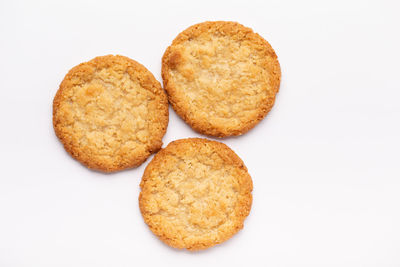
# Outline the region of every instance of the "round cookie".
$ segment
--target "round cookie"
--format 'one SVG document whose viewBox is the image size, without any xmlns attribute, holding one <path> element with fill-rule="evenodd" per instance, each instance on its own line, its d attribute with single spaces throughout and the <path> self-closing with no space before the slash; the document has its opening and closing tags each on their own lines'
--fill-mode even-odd
<svg viewBox="0 0 400 267">
<path fill-rule="evenodd" d="M 224 137 L 243 134 L 255 126 L 259 121 L 263 119 L 273 106 L 280 84 L 281 70 L 276 54 L 268 42 L 249 28 L 235 22 L 215 21 L 217 22 L 206 22 L 194 25 L 180 33 L 166 50 L 162 59 L 162 73 L 164 88 L 167 92 L 169 101 L 176 112 L 181 117 L 195 130 L 203 134 L 220 137 Z"/>
<path fill-rule="evenodd" d="M 168 123 L 168 103 L 166 95 L 160 84 L 144 66 L 133 60 L 122 56 L 107 55 L 95 58 L 88 62 L 83 63 L 71 69 L 62 82 L 53 102 L 53 125 L 57 136 L 71 155 L 89 168 L 107 172 L 111 172 L 133 167 L 140 165 L 150 154 L 159 150 L 162 145 L 162 138 L 165 134 Z"/>
<path fill-rule="evenodd" d="M 167 244 L 176 248 L 185 248 L 189 250 L 196 250 L 205 249 L 225 241 L 231 237 L 243 227 L 244 220 L 250 212 L 252 200 L 252 180 L 243 162 L 229 147 L 222 143 L 198 138 L 191 138 L 178 140 L 170 143 L 167 147 L 158 152 L 146 168 L 144 172 L 140 186 L 139 206 L 144 219 L 151 231 Z"/>
</svg>

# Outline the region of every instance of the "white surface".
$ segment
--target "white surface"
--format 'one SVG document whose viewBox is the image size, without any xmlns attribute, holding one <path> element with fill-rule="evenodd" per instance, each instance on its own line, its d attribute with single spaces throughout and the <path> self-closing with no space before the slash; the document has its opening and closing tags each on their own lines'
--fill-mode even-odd
<svg viewBox="0 0 400 267">
<path fill-rule="evenodd" d="M 0 145 L 0 266 L 168 266 L 382 266 L 400 266 L 400 130 L 399 27 L 399 1 L 204 1 L 166 1 L 154 2 L 144 1 L 101 1 L 0 1 L 0 114 L 1 118 Z M 283 74 L 281 89 L 272 112 L 253 130 L 241 137 L 221 140 L 236 151 L 246 164 L 254 181 L 253 207 L 242 231 L 223 245 L 198 253 L 192 253 L 171 249 L 158 240 L 144 224 L 138 208 L 139 184 L 146 162 L 139 168 L 110 175 L 90 171 L 68 156 L 55 136 L 51 124 L 52 100 L 61 81 L 70 68 L 93 57 L 112 53 L 126 55 L 144 64 L 160 80 L 160 60 L 165 49 L 179 32 L 191 25 L 206 20 L 234 20 L 252 28 L 269 41 L 278 54 Z M 170 123 L 163 144 L 179 138 L 198 136 L 170 110 Z"/>
</svg>

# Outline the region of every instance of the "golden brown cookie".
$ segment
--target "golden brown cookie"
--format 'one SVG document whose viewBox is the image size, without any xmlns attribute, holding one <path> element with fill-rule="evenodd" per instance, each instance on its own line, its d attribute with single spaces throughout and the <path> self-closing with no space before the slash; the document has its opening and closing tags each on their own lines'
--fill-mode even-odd
<svg viewBox="0 0 400 267">
<path fill-rule="evenodd" d="M 273 106 L 280 84 L 281 70 L 276 54 L 268 42 L 249 28 L 235 22 L 216 21 L 197 24 L 190 27 L 179 34 L 167 49 L 162 59 L 162 73 L 164 88 L 167 92 L 169 101 L 176 112 L 195 130 L 204 134 L 221 137 L 243 134 L 255 126 L 259 121 L 263 119 Z"/>
<path fill-rule="evenodd" d="M 139 198 L 139 206 L 144 219 L 154 234 L 167 244 L 176 248 L 185 248 L 191 250 L 205 249 L 225 241 L 231 237 L 243 227 L 244 220 L 250 212 L 252 200 L 252 180 L 243 162 L 229 147 L 222 143 L 198 138 L 176 140 L 170 143 L 167 147 L 158 152 L 146 168 L 140 185 L 141 191 Z"/>
<path fill-rule="evenodd" d="M 53 124 L 56 134 L 63 144 L 66 150 L 75 158 L 88 167 L 106 172 L 116 171 L 140 165 L 150 154 L 159 150 L 162 145 L 162 138 L 165 134 L 168 123 L 168 104 L 166 95 L 160 84 L 144 66 L 133 60 L 122 56 L 107 55 L 95 58 L 88 62 L 83 63 L 71 69 L 62 82 L 53 102 Z"/>
</svg>

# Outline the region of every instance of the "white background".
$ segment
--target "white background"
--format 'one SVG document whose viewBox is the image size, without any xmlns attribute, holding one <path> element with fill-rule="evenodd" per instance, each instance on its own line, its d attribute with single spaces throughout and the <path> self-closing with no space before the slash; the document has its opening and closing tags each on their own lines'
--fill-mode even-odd
<svg viewBox="0 0 400 267">
<path fill-rule="evenodd" d="M 212 1 L 71 1 L 2 1 L 0 5 L 0 167 L 0 267 L 19 266 L 214 266 L 394 266 L 400 266 L 400 36 L 399 1 Z M 138 207 L 139 183 L 147 161 L 139 168 L 108 175 L 88 170 L 69 156 L 55 136 L 52 126 L 52 101 L 61 81 L 71 67 L 100 55 L 121 54 L 142 62 L 161 82 L 160 63 L 164 51 L 176 35 L 190 25 L 207 20 L 234 20 L 252 28 L 270 42 L 276 51 L 282 67 L 282 85 L 273 110 L 257 127 L 241 137 L 223 139 L 245 162 L 254 181 L 253 207 L 242 231 L 227 242 L 205 251 L 194 253 L 172 249 L 160 242 L 145 226 Z M 170 110 L 170 123 L 163 144 L 181 138 L 199 136 Z"/>
</svg>

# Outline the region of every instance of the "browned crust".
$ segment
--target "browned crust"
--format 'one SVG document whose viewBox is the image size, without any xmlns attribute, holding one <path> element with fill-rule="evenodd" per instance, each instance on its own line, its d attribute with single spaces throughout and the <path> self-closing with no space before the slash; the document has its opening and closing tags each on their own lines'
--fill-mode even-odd
<svg viewBox="0 0 400 267">
<path fill-rule="evenodd" d="M 221 137 L 235 136 L 244 134 L 251 129 L 265 117 L 274 105 L 276 93 L 279 91 L 281 75 L 281 69 L 275 52 L 269 43 L 258 34 L 253 32 L 253 30 L 242 25 L 236 22 L 218 21 L 208 21 L 191 26 L 179 34 L 173 41 L 171 45 L 166 50 L 162 59 L 162 72 L 163 84 L 168 96 L 168 99 L 176 113 L 195 130 L 200 133 L 212 136 Z M 269 82 L 272 88 L 271 93 L 263 104 L 259 106 L 257 115 L 247 119 L 247 121 L 236 128 L 227 128 L 222 125 L 211 124 L 208 120 L 200 120 L 190 115 L 188 106 L 190 104 L 183 101 L 179 97 L 178 91 L 186 88 L 176 88 L 168 71 L 174 68 L 178 64 L 180 55 L 173 52 L 173 47 L 182 43 L 188 40 L 194 39 L 204 32 L 214 28 L 223 34 L 233 36 L 231 37 L 248 40 L 253 43 L 253 48 L 257 50 L 262 50 L 263 54 L 267 60 L 263 63 L 270 75 Z"/>
<path fill-rule="evenodd" d="M 243 228 L 244 221 L 250 212 L 252 203 L 252 191 L 253 187 L 252 180 L 245 165 L 238 155 L 226 145 L 222 143 L 200 138 L 189 138 L 174 141 L 168 144 L 168 146 L 160 150 L 146 167 L 140 184 L 141 192 L 139 196 L 139 207 L 145 222 L 149 226 L 150 230 L 164 242 L 172 247 L 181 249 L 185 248 L 192 251 L 205 249 L 226 241 Z M 192 241 L 183 240 L 179 237 L 171 235 L 170 231 L 166 228 L 153 220 L 152 213 L 148 211 L 149 197 L 152 193 L 152 184 L 157 181 L 151 181 L 151 174 L 155 171 L 161 170 L 170 163 L 166 161 L 166 155 L 173 155 L 179 157 L 184 157 L 190 147 L 196 151 L 201 151 L 201 146 L 210 146 L 223 160 L 223 164 L 233 166 L 237 168 L 236 175 L 236 181 L 238 184 L 238 200 L 234 210 L 235 217 L 233 222 L 233 226 L 225 229 L 218 229 L 218 239 L 212 238 L 204 240 L 204 239 Z"/>
<path fill-rule="evenodd" d="M 118 55 L 107 55 L 97 57 L 87 62 L 82 63 L 74 67 L 67 73 L 60 86 L 53 100 L 53 125 L 56 135 L 59 139 L 68 153 L 74 158 L 89 168 L 105 172 L 113 172 L 125 169 L 139 166 L 153 153 L 158 151 L 162 146 L 162 139 L 165 134 L 167 127 L 169 118 L 168 103 L 166 94 L 159 83 L 152 74 L 141 64 L 127 57 Z M 99 161 L 94 159 L 93 155 L 88 151 L 73 142 L 71 138 L 65 134 L 63 123 L 65 119 L 57 113 L 60 106 L 63 101 L 71 101 L 69 93 L 73 86 L 90 81 L 94 71 L 99 68 L 106 68 L 116 64 L 121 65 L 131 77 L 136 77 L 143 88 L 152 92 L 157 99 L 158 103 L 155 108 L 159 111 L 159 115 L 148 119 L 153 123 L 157 122 L 163 126 L 152 131 L 152 137 L 144 153 L 136 154 L 131 154 L 122 161 L 117 163 L 110 161 Z"/>
</svg>

